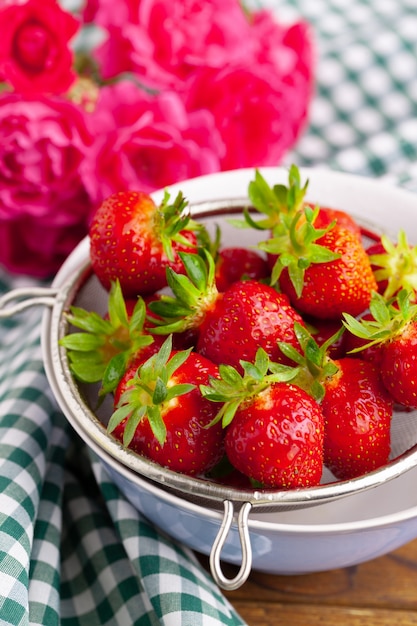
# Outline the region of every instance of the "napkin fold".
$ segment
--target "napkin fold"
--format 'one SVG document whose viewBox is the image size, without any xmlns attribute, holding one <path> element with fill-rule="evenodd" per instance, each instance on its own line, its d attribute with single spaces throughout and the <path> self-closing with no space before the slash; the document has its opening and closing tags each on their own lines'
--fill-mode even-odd
<svg viewBox="0 0 417 626">
<path fill-rule="evenodd" d="M 36 308 L 0 321 L 0 624 L 18 626 L 34 625 L 91 626 L 100 625 L 181 626 L 236 626 L 245 624 L 198 561 L 193 552 L 164 535 L 135 510 L 114 485 L 95 455 L 81 441 L 58 408 L 44 373 L 40 340 L 42 310 Z M 12 288 L 5 280 L 0 285 L 0 292 Z"/>
</svg>

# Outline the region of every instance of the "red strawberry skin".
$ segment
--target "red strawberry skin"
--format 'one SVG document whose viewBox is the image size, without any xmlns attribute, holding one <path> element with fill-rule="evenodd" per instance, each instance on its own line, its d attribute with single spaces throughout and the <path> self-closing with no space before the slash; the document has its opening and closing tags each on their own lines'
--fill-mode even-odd
<svg viewBox="0 0 417 626">
<path fill-rule="evenodd" d="M 251 401 L 239 408 L 226 432 L 225 441 L 226 453 L 232 465 L 240 472 L 269 487 L 288 489 L 314 486 L 320 482 L 323 466 L 323 427 L 324 419 L 320 406 L 306 392 L 294 385 L 283 383 L 275 383 L 259 394 Z"/>
<path fill-rule="evenodd" d="M 229 247 L 220 250 L 216 262 L 216 285 L 218 290 L 223 292 L 235 282 L 243 278 L 260 280 L 269 276 L 269 266 L 267 260 L 256 251 L 248 248 Z"/>
<path fill-rule="evenodd" d="M 294 321 L 304 324 L 301 317 L 290 304 L 286 295 L 278 293 L 274 288 L 256 281 L 237 281 L 219 297 L 213 310 L 207 313 L 200 328 L 196 350 L 217 364 L 228 364 L 240 370 L 239 360 L 254 361 L 257 349 L 262 347 L 273 362 L 287 362 L 276 341 L 288 342 L 298 348 L 299 344 L 294 332 Z"/>
<path fill-rule="evenodd" d="M 382 348 L 382 358 L 380 364 L 382 380 L 385 386 L 397 403 L 410 408 L 417 408 L 417 321 L 412 321 L 403 329 L 402 333 L 384 344 Z"/>
<path fill-rule="evenodd" d="M 346 357 L 335 362 L 340 371 L 327 382 L 325 396 L 322 402 L 322 408 L 325 420 L 324 455 L 324 463 L 332 471 L 336 478 L 344 480 L 359 476 L 382 466 L 388 462 L 390 451 L 390 428 L 393 409 L 393 401 L 383 385 L 378 368 L 372 362 Z"/>
<path fill-rule="evenodd" d="M 175 252 L 186 248 L 173 241 L 174 261 L 170 262 L 164 253 L 158 230 L 156 217 L 158 209 L 150 196 L 146 193 L 130 191 L 116 193 L 106 199 L 98 208 L 93 218 L 90 228 L 90 256 L 93 270 L 105 288 L 109 289 L 111 280 L 119 279 L 125 297 L 150 294 L 166 286 L 166 268 L 168 264 L 178 273 L 183 273 L 183 264 Z M 189 251 L 195 250 L 195 235 L 188 231 L 182 234 L 194 245 L 186 250 Z"/>
<path fill-rule="evenodd" d="M 345 311 L 356 317 L 368 308 L 373 290 L 377 292 L 377 286 L 367 254 L 356 234 L 350 230 L 337 225 L 316 242 L 340 255 L 340 258 L 330 262 L 312 264 L 306 269 L 303 290 L 300 297 L 297 296 L 286 270 L 283 271 L 279 280 L 282 291 L 288 295 L 293 306 L 301 312 L 322 319 L 340 319 Z"/>
<path fill-rule="evenodd" d="M 218 405 L 202 397 L 199 390 L 199 385 L 208 383 L 209 376 L 218 376 L 217 366 L 196 353 L 191 353 L 185 364 L 176 370 L 171 380 L 173 384 L 191 383 L 196 385 L 195 389 L 185 395 L 173 399 L 164 408 L 162 415 L 167 431 L 167 436 L 164 446 L 160 444 L 152 432 L 148 419 L 143 419 L 139 424 L 129 447 L 136 452 L 174 471 L 190 475 L 204 474 L 218 463 L 224 454 L 224 433 L 221 423 L 205 428 L 214 418 L 218 411 Z M 121 396 L 129 387 L 128 382 L 134 375 L 138 365 L 137 361 L 130 367 L 121 381 L 115 393 L 114 404 L 118 405 Z M 112 432 L 115 437 L 122 441 L 125 424 L 125 420 Z"/>
</svg>

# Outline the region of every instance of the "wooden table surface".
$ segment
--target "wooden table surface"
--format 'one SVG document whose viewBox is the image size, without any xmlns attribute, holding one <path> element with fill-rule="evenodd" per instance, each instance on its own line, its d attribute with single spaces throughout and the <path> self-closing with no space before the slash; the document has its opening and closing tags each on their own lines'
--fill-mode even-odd
<svg viewBox="0 0 417 626">
<path fill-rule="evenodd" d="M 238 590 L 224 593 L 249 626 L 402 626 L 417 625 L 417 539 L 390 554 L 372 561 L 344 569 L 299 576 L 281 576 L 252 572 L 248 581 Z M 231 576 L 236 572 L 235 568 L 224 566 L 225 575 Z"/>
</svg>

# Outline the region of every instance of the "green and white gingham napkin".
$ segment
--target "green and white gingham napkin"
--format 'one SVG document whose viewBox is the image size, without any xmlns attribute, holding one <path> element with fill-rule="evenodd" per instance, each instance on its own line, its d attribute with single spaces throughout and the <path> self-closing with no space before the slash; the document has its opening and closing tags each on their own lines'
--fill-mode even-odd
<svg viewBox="0 0 417 626">
<path fill-rule="evenodd" d="M 153 626 L 161 624 L 168 626 L 236 626 L 244 624 L 191 552 L 162 535 L 137 512 L 110 481 L 101 465 L 90 455 L 57 408 L 44 373 L 40 345 L 41 312 L 35 309 L 7 321 L 1 320 L 0 329 L 0 624 L 18 626 L 33 624 L 70 626 L 121 625 Z"/>
<path fill-rule="evenodd" d="M 0 626 L 33 624 L 73 626 L 124 625 L 208 626 L 244 624 L 196 560 L 192 553 L 161 535 L 132 508 L 75 436 L 57 408 L 44 374 L 39 343 L 41 312 L 34 310 L 0 322 Z M 304 18 L 313 26 L 317 43 L 317 83 L 308 130 L 286 161 L 377 177 L 417 192 L 417 0 L 262 0 L 252 0 L 251 5 L 272 7 L 280 20 Z M 0 291 L 12 287 L 6 276 Z"/>
</svg>

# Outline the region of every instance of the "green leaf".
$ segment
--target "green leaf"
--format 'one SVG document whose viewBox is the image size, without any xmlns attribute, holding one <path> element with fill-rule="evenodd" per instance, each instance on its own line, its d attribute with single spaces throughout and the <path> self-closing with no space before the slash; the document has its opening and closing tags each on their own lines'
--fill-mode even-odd
<svg viewBox="0 0 417 626">
<path fill-rule="evenodd" d="M 295 291 L 298 298 L 300 298 L 303 292 L 304 284 L 305 268 L 299 267 L 298 263 L 291 263 L 288 267 L 288 275 L 290 279 Z"/>
<path fill-rule="evenodd" d="M 138 298 L 128 323 L 129 328 L 131 333 L 134 334 L 138 332 L 143 330 L 144 323 L 146 318 L 146 306 L 144 301 L 141 297 Z"/>
<path fill-rule="evenodd" d="M 301 365 L 304 361 L 304 357 L 295 347 L 288 343 L 284 342 L 278 342 L 278 345 L 282 353 L 288 358 L 296 363 Z"/>
<path fill-rule="evenodd" d="M 166 270 L 166 275 L 168 286 L 170 287 L 176 298 L 181 304 L 185 304 L 192 310 L 201 293 L 199 289 L 192 283 L 188 276 L 174 272 L 169 266 Z"/>
<path fill-rule="evenodd" d="M 242 377 L 238 371 L 234 367 L 230 365 L 220 364 L 219 367 L 219 373 L 224 382 L 232 387 L 240 387 L 242 383 Z M 217 382 L 214 378 L 213 383 Z"/>
<path fill-rule="evenodd" d="M 90 365 L 88 366 L 83 363 L 75 362 L 70 364 L 70 368 L 74 376 L 79 380 L 85 383 L 94 383 L 100 381 L 103 375 L 104 371 L 104 365 L 101 363 L 94 365 Z"/>
<path fill-rule="evenodd" d="M 178 252 L 185 268 L 187 276 L 200 292 L 206 288 L 207 282 L 207 269 L 206 264 L 203 258 L 197 254 L 193 254 Z M 213 261 L 212 256 L 208 253 L 205 255 Z"/>
<path fill-rule="evenodd" d="M 176 370 L 184 364 L 188 358 L 193 348 L 189 348 L 189 349 L 177 352 L 170 358 L 166 365 L 166 369 L 168 378 L 171 378 Z"/>
<path fill-rule="evenodd" d="M 113 328 L 121 324 L 126 327 L 128 326 L 128 320 L 125 301 L 122 292 L 119 281 L 112 282 L 109 294 L 108 305 L 109 320 Z"/>
<path fill-rule="evenodd" d="M 167 396 L 167 392 L 168 392 L 166 384 L 159 376 L 156 380 L 155 386 L 153 394 L 152 399 L 153 404 L 158 405 L 164 402 Z"/>
<path fill-rule="evenodd" d="M 137 428 L 139 424 L 145 416 L 147 407 L 143 406 L 135 410 L 127 419 L 125 427 L 123 433 L 123 443 L 125 447 L 128 447 L 132 441 L 135 434 Z"/>
<path fill-rule="evenodd" d="M 100 395 L 105 395 L 114 391 L 117 387 L 126 370 L 127 358 L 127 353 L 121 353 L 114 356 L 109 362 L 103 374 Z"/>
<path fill-rule="evenodd" d="M 162 418 L 160 408 L 152 406 L 148 406 L 148 411 L 147 411 L 149 423 L 151 427 L 153 433 L 158 442 L 163 446 L 166 440 L 167 432 L 165 424 Z"/>
<path fill-rule="evenodd" d="M 180 384 L 174 386 L 167 389 L 167 394 L 165 400 L 167 402 L 174 398 L 182 396 L 188 394 L 196 388 L 196 385 L 188 383 Z"/>
<path fill-rule="evenodd" d="M 102 337 L 85 333 L 72 333 L 67 335 L 60 340 L 60 345 L 64 347 L 69 350 L 74 350 L 78 351 L 87 352 L 93 350 L 97 350 L 104 345 L 104 341 Z"/>
<path fill-rule="evenodd" d="M 226 404 L 225 406 L 225 410 L 222 417 L 222 425 L 225 429 L 232 421 L 242 401 L 241 399 L 237 399 Z"/>
<path fill-rule="evenodd" d="M 108 424 L 107 429 L 110 433 L 126 418 L 132 413 L 132 409 L 129 405 L 125 404 L 125 405 L 120 406 L 114 411 L 109 420 Z"/>
</svg>

